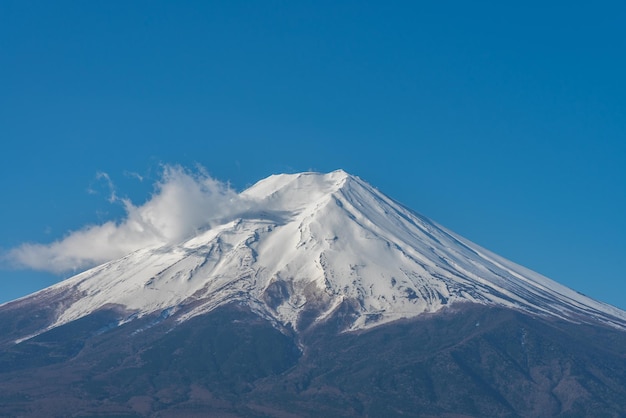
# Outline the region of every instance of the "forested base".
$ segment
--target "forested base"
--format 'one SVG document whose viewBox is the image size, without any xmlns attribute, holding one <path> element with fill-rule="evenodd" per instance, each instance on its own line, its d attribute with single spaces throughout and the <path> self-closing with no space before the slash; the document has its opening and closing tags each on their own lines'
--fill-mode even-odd
<svg viewBox="0 0 626 418">
<path fill-rule="evenodd" d="M 62 327 L 29 343 L 12 346 L 14 359 L 0 375 L 0 416 L 279 416 L 492 416 L 626 416 L 626 333 L 605 328 L 542 320 L 508 310 L 466 305 L 435 314 L 352 333 L 338 333 L 337 317 L 298 336 L 284 330 L 280 331 L 259 317 L 232 305 L 173 327 L 172 318 L 145 329 L 151 323 L 149 318 L 101 332 L 110 317 L 105 314 Z M 61 354 L 51 361 L 57 351 Z"/>
</svg>

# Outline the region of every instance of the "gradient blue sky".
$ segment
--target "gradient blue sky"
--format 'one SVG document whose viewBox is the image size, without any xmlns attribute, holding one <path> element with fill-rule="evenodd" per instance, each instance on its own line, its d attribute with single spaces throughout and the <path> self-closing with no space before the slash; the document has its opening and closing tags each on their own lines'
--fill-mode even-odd
<svg viewBox="0 0 626 418">
<path fill-rule="evenodd" d="M 25 242 L 49 243 L 89 224 L 118 219 L 124 214 L 119 203 L 108 203 L 108 184 L 97 173 L 107 172 L 120 194 L 140 204 L 149 198 L 162 164 L 202 165 L 213 175 L 240 190 L 271 173 L 343 169 L 362 178 L 409 207 L 493 251 L 597 299 L 626 309 L 626 4 L 622 1 L 487 2 L 241 1 L 2 1 L 0 7 L 0 247 L 4 252 Z M 0 269 L 0 302 L 21 296 L 67 277 L 15 269 Z"/>
</svg>

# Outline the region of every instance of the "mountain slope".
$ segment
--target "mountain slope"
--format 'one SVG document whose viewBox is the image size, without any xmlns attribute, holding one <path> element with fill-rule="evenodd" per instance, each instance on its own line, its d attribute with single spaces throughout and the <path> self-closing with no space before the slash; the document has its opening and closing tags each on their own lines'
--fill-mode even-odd
<svg viewBox="0 0 626 418">
<path fill-rule="evenodd" d="M 240 194 L 249 208 L 234 219 L 224 219 L 180 244 L 143 249 L 85 272 L 16 303 L 21 304 L 62 295 L 63 301 L 52 314 L 55 320 L 45 328 L 33 330 L 33 334 L 76 320 L 106 306 L 116 305 L 128 313 L 124 321 L 156 312 L 166 316 L 176 313 L 180 322 L 232 301 L 244 303 L 259 314 L 281 325 L 300 330 L 329 316 L 341 306 L 349 306 L 351 318 L 346 329 L 356 330 L 435 311 L 460 302 L 467 302 L 518 309 L 535 315 L 550 316 L 577 322 L 597 321 L 621 329 L 626 328 L 626 313 L 609 305 L 593 300 L 553 281 L 493 254 L 395 202 L 361 180 L 340 170 L 328 174 L 308 173 L 270 176 Z"/>
</svg>

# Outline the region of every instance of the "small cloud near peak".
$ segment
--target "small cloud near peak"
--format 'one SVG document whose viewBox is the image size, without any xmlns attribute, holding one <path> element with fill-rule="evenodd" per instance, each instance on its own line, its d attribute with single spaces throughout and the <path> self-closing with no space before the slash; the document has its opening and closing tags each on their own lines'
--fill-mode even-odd
<svg viewBox="0 0 626 418">
<path fill-rule="evenodd" d="M 111 221 L 95 225 L 90 225 L 69 233 L 63 238 L 48 244 L 34 243 L 25 243 L 6 252 L 3 257 L 12 267 L 45 271 L 56 273 L 76 272 L 125 255 L 138 249 L 150 246 L 179 242 L 214 223 L 234 218 L 251 209 L 251 202 L 237 194 L 229 185 L 212 178 L 201 166 L 192 172 L 179 166 L 164 165 L 161 179 L 156 182 L 154 194 L 142 205 L 135 205 L 129 199 L 119 198 L 114 185 L 107 173 L 101 172 L 97 173 L 97 179 L 106 182 L 110 192 L 109 201 L 123 204 L 126 214 L 120 222 Z"/>
</svg>

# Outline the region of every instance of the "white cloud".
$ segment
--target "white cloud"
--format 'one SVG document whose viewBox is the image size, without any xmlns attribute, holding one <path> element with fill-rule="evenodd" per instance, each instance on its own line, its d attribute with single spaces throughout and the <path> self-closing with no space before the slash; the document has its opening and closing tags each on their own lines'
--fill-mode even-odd
<svg viewBox="0 0 626 418">
<path fill-rule="evenodd" d="M 104 180 L 106 183 L 108 187 L 109 191 L 109 196 L 108 200 L 111 204 L 112 203 L 118 200 L 118 198 L 116 194 L 116 189 L 109 175 L 105 172 L 98 172 L 96 175 L 96 179 L 99 180 Z"/>
<path fill-rule="evenodd" d="M 129 171 L 124 171 L 124 175 L 130 178 L 133 178 L 143 183 L 144 177 L 138 173 Z"/>
<path fill-rule="evenodd" d="M 179 242 L 214 223 L 236 218 L 251 209 L 252 203 L 242 198 L 226 184 L 213 179 L 202 168 L 193 173 L 178 166 L 165 166 L 161 180 L 156 185 L 155 192 L 147 202 L 137 207 L 130 200 L 118 198 L 115 188 L 107 173 L 98 173 L 98 178 L 106 181 L 110 189 L 110 200 L 120 202 L 125 206 L 126 217 L 121 221 L 88 226 L 70 233 L 62 239 L 49 244 L 27 243 L 8 251 L 5 257 L 10 263 L 17 267 L 60 273 L 65 272 L 75 272 L 123 256 L 135 250 L 154 245 Z"/>
</svg>

